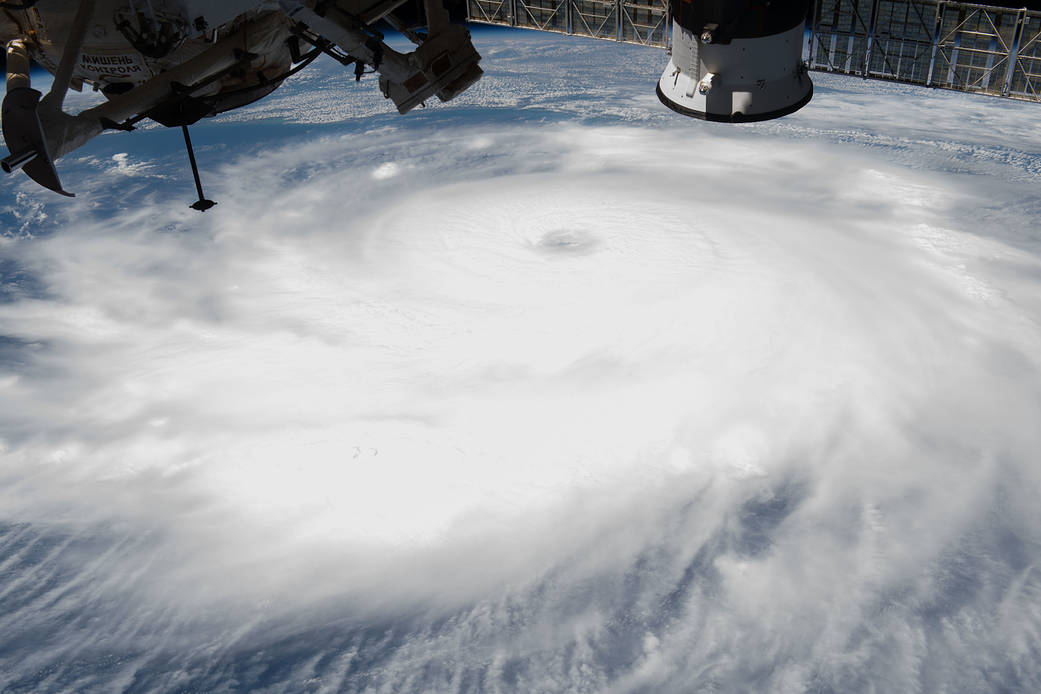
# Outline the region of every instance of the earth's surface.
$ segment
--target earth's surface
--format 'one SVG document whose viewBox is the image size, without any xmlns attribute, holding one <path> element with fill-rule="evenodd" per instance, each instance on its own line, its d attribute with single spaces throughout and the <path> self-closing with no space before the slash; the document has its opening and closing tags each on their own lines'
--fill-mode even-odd
<svg viewBox="0 0 1041 694">
<path fill-rule="evenodd" d="M 804 110 L 778 121 L 734 127 L 685 119 L 659 105 L 653 87 L 667 58 L 661 51 L 544 34 L 475 30 L 487 77 L 456 101 L 398 117 L 369 76 L 359 84 L 334 62 L 321 62 L 257 105 L 192 128 L 207 194 L 220 204 L 202 216 L 186 207 L 195 197 L 179 131 L 154 128 L 104 136 L 58 163 L 73 200 L 56 199 L 20 177 L 3 181 L 0 206 L 0 692 L 188 691 L 777 692 L 1041 691 L 1041 105 L 814 74 L 816 97 Z"/>
</svg>

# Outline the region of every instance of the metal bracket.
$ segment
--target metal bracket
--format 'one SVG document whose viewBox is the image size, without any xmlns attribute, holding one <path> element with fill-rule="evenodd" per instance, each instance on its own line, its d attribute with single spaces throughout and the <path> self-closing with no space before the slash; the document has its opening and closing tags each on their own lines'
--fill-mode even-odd
<svg viewBox="0 0 1041 694">
<path fill-rule="evenodd" d="M 38 107 L 42 94 L 37 90 L 23 87 L 8 91 L 3 100 L 2 107 L 2 132 L 11 154 L 0 162 L 0 166 L 5 172 L 10 173 L 20 168 L 35 182 L 55 192 L 68 197 L 75 196 L 64 190 L 47 147 L 42 125 L 38 113 Z"/>
</svg>

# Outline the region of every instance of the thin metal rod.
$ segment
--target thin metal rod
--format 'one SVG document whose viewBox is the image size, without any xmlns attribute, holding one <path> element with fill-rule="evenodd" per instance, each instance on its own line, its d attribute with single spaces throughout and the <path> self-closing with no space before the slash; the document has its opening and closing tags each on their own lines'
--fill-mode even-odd
<svg viewBox="0 0 1041 694">
<path fill-rule="evenodd" d="M 203 192 L 201 181 L 193 148 L 187 126 L 182 125 L 181 127 L 185 142 L 193 175 L 198 195 L 198 201 L 189 206 L 199 211 L 205 211 L 216 205 L 214 201 L 206 199 Z"/>
<path fill-rule="evenodd" d="M 1022 41 L 1025 27 L 1027 20 L 1025 7 L 1017 12 L 1016 22 L 1016 26 L 1008 56 L 1008 62 L 1005 79 L 1002 88 L 1002 96 L 1008 96 L 1012 88 L 1017 70 L 1019 66 L 1018 55 Z"/>
<path fill-rule="evenodd" d="M 187 126 L 181 126 L 186 146 L 195 183 L 200 201 L 205 199 L 198 170 L 197 164 Z"/>
</svg>

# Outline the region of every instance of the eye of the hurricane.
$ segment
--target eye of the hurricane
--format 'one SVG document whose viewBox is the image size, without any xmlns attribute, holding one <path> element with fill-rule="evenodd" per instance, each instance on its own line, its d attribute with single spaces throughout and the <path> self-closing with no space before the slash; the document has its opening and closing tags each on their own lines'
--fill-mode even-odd
<svg viewBox="0 0 1041 694">
<path fill-rule="evenodd" d="M 596 235 L 587 230 L 562 228 L 545 232 L 533 245 L 535 250 L 546 255 L 555 255 L 559 254 L 576 255 L 593 253 L 600 247 L 601 241 Z"/>
</svg>

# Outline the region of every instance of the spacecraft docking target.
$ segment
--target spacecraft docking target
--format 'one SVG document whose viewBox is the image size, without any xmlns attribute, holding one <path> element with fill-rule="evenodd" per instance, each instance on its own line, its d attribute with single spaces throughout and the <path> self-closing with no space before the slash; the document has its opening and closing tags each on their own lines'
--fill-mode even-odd
<svg viewBox="0 0 1041 694">
<path fill-rule="evenodd" d="M 799 109 L 812 98 L 812 84 L 801 58 L 808 0 L 747 0 L 743 2 L 728 0 L 670 0 L 672 27 L 672 48 L 670 60 L 658 83 L 657 94 L 663 104 L 682 114 L 712 121 L 739 122 L 765 120 L 786 115 Z"/>
</svg>

